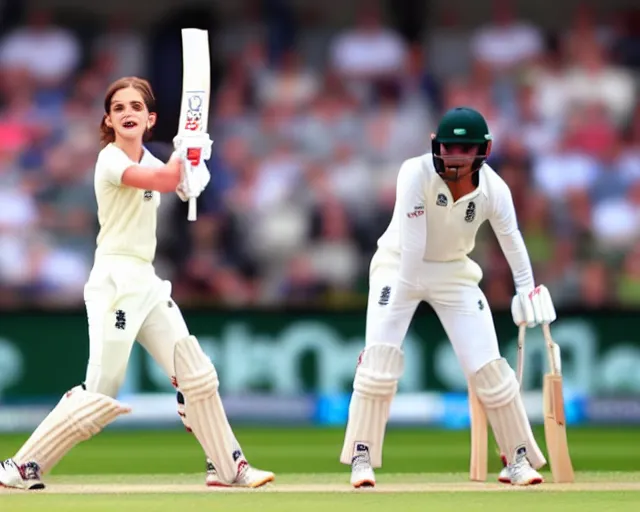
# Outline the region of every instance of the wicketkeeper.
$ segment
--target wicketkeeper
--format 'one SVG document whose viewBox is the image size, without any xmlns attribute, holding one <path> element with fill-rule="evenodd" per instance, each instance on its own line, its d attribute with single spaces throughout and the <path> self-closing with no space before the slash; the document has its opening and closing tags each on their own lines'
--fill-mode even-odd
<svg viewBox="0 0 640 512">
<path fill-rule="evenodd" d="M 500 478 L 516 485 L 536 484 L 544 481 L 537 470 L 547 463 L 534 438 L 520 394 L 515 373 L 500 353 L 490 307 L 479 286 L 483 270 L 467 256 L 473 250 L 478 229 L 488 219 L 513 273 L 515 292 L 511 308 L 515 325 L 525 323 L 530 327 L 555 320 L 556 313 L 547 288 L 535 284 L 529 257 L 518 226 L 510 190 L 504 181 L 486 162 L 491 152 L 492 138 L 485 120 L 479 112 L 469 108 L 454 108 L 443 115 L 432 141 L 432 152 L 405 161 L 399 170 L 395 205 L 390 224 L 378 242 L 378 249 L 371 261 L 365 347 L 357 364 L 341 461 L 352 467 L 351 482 L 354 487 L 375 486 L 374 468 L 381 467 L 384 437 L 391 404 L 404 368 L 403 342 L 416 308 L 421 301 L 429 303 L 441 321 L 470 385 L 482 403 L 500 449 L 508 461 Z"/>
</svg>

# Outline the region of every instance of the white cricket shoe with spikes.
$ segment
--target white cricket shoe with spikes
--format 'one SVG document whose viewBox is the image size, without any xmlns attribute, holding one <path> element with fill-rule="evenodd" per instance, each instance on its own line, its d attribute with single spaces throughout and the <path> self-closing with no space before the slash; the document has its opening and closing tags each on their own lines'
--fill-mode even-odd
<svg viewBox="0 0 640 512">
<path fill-rule="evenodd" d="M 503 453 L 500 457 L 502 462 L 502 469 L 499 474 L 498 479 L 499 483 L 511 484 L 511 478 L 510 471 L 508 467 L 508 462 L 506 457 Z"/>
<path fill-rule="evenodd" d="M 35 490 L 44 489 L 45 486 L 41 479 L 40 472 L 40 468 L 36 462 L 29 462 L 18 466 L 11 458 L 4 461 L 0 461 L 0 487 L 4 487 L 27 490 Z"/>
<path fill-rule="evenodd" d="M 351 465 L 352 469 L 350 483 L 355 488 L 375 487 L 375 474 L 370 461 L 370 456 L 368 447 L 361 443 L 357 443 Z"/>
<path fill-rule="evenodd" d="M 543 477 L 533 468 L 524 454 L 516 456 L 514 463 L 506 464 L 499 474 L 498 480 L 502 483 L 521 486 L 534 485 L 540 484 L 544 482 Z M 503 463 L 506 463 L 506 458 L 503 458 Z"/>
<path fill-rule="evenodd" d="M 207 467 L 206 480 L 206 485 L 212 487 L 233 487 L 256 488 L 261 487 L 271 482 L 275 479 L 274 473 L 257 469 L 250 466 L 246 461 L 241 464 L 238 474 L 233 482 L 229 483 L 222 481 L 219 476 L 212 461 L 207 458 L 206 463 Z"/>
</svg>

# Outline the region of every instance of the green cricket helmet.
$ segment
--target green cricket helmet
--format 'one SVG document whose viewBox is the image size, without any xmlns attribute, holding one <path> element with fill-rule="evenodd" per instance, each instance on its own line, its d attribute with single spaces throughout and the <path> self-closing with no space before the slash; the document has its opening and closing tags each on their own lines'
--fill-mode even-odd
<svg viewBox="0 0 640 512">
<path fill-rule="evenodd" d="M 435 169 L 443 178 L 452 181 L 456 181 L 461 177 L 456 168 L 468 165 L 469 159 L 473 159 L 471 166 L 471 173 L 474 173 L 480 169 L 490 154 L 492 137 L 485 119 L 478 111 L 467 107 L 457 107 L 446 112 L 441 119 L 437 129 L 437 133 L 432 137 L 432 153 Z M 441 145 L 461 145 L 464 150 L 468 150 L 473 146 L 478 146 L 478 151 L 473 157 L 457 156 L 442 156 L 441 151 Z M 451 176 L 452 171 L 456 173 Z"/>
</svg>

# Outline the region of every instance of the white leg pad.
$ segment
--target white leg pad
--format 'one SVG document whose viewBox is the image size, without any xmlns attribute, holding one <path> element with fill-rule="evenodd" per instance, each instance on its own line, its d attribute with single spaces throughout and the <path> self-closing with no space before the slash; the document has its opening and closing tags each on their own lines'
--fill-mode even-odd
<svg viewBox="0 0 640 512">
<path fill-rule="evenodd" d="M 189 420 L 189 426 L 201 445 L 206 454 L 213 462 L 221 480 L 231 484 L 237 477 L 240 465 L 244 459 L 236 443 L 218 392 L 219 382 L 217 373 L 210 359 L 202 350 L 195 337 L 189 336 L 178 341 L 175 346 L 174 362 L 177 383 L 184 396 L 185 402 L 185 413 Z"/>
<path fill-rule="evenodd" d="M 516 455 L 521 453 L 525 449 L 527 458 L 533 467 L 537 469 L 545 465 L 546 461 L 533 435 L 532 431 L 520 393 L 520 388 L 514 372 L 505 359 L 499 359 L 490 362 L 481 368 L 470 380 L 475 389 L 477 397 L 483 405 L 488 419 L 492 427 L 496 441 L 502 451 L 507 457 L 510 463 L 514 462 Z"/>
<path fill-rule="evenodd" d="M 361 356 L 361 361 L 356 371 L 353 387 L 354 391 L 351 400 L 349 410 L 349 416 L 344 443 L 340 459 L 343 464 L 351 464 L 357 444 L 362 443 L 368 445 L 372 468 L 377 468 L 382 466 L 382 449 L 391 402 L 397 391 L 398 382 L 404 370 L 404 355 L 401 349 L 394 345 L 376 344 L 365 348 Z"/>
<path fill-rule="evenodd" d="M 189 423 L 186 413 L 186 406 L 184 398 L 184 394 L 179 390 L 177 392 L 177 406 L 178 414 L 185 428 L 189 433 L 194 433 Z M 238 460 L 246 460 L 242 451 L 241 447 L 234 434 L 230 428 L 230 435 L 232 436 L 233 450 L 235 457 L 238 453 L 242 454 Z"/>
<path fill-rule="evenodd" d="M 29 462 L 36 462 L 40 467 L 42 473 L 49 471 L 76 445 L 96 435 L 106 426 L 114 421 L 118 416 L 129 413 L 131 409 L 127 406 L 108 396 L 87 391 L 81 386 L 77 386 L 66 393 L 55 407 L 37 428 L 18 452 L 14 458 L 17 464 L 23 464 Z"/>
</svg>

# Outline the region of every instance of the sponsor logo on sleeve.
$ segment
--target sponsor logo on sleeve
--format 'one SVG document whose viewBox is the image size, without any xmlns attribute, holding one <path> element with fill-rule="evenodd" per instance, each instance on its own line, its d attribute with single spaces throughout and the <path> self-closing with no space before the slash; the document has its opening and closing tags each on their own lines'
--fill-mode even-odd
<svg viewBox="0 0 640 512">
<path fill-rule="evenodd" d="M 407 213 L 407 217 L 410 218 L 416 218 L 422 216 L 425 212 L 425 208 L 424 204 L 420 203 L 414 207 L 413 211 Z"/>
</svg>

